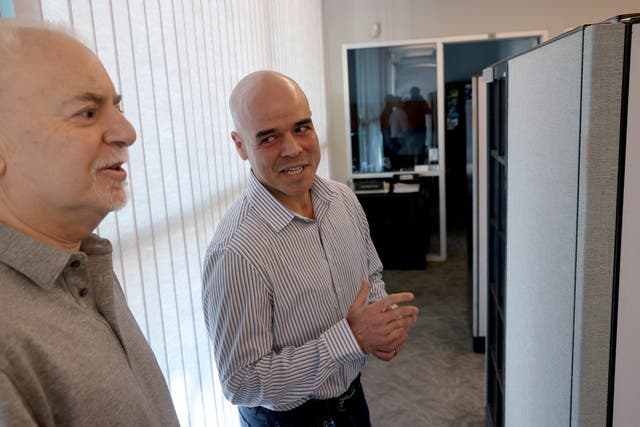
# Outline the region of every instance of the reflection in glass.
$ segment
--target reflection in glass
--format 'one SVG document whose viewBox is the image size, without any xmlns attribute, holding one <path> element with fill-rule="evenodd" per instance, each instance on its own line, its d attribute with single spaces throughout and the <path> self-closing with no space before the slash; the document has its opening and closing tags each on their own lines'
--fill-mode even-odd
<svg viewBox="0 0 640 427">
<path fill-rule="evenodd" d="M 436 119 L 437 85 L 436 44 L 418 44 L 414 45 L 351 49 L 347 50 L 352 157 L 352 173 L 363 173 L 414 170 L 415 165 L 438 164 Z"/>
</svg>

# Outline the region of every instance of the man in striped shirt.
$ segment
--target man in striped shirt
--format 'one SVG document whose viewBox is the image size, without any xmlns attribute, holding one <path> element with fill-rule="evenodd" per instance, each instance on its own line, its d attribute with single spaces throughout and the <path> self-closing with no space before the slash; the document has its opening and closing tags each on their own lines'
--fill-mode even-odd
<svg viewBox="0 0 640 427">
<path fill-rule="evenodd" d="M 314 129 L 307 98 L 295 81 L 277 72 L 259 71 L 243 78 L 231 93 L 230 106 L 236 129 L 231 135 L 239 155 L 252 166 L 247 190 L 229 210 L 219 225 L 206 256 L 204 267 L 203 300 L 205 319 L 214 347 L 214 355 L 225 396 L 240 409 L 242 425 L 257 426 L 287 425 L 300 426 L 369 426 L 369 413 L 358 377 L 369 353 L 385 361 L 392 360 L 408 337 L 407 331 L 417 318 L 418 308 L 399 304 L 413 300 L 412 293 L 386 294 L 381 276 L 382 265 L 370 238 L 367 220 L 353 192 L 347 186 L 315 176 L 320 157 L 318 138 Z"/>
</svg>

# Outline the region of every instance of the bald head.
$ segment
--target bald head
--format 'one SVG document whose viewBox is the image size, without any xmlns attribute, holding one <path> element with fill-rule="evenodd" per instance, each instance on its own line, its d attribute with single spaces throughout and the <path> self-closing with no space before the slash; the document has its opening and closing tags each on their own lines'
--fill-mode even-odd
<svg viewBox="0 0 640 427">
<path fill-rule="evenodd" d="M 17 21 L 13 19 L 4 18 L 0 18 L 0 56 L 3 66 L 0 70 L 1 73 L 5 64 L 9 65 L 11 63 L 6 61 L 10 59 L 12 60 L 17 59 L 20 52 L 23 37 L 27 34 L 38 31 L 42 31 L 42 28 L 37 26 L 35 23 L 28 23 Z"/>
<path fill-rule="evenodd" d="M 30 84 L 34 83 L 31 77 L 35 74 L 41 74 L 43 78 L 35 80 L 48 85 L 56 83 L 51 80 L 49 73 L 51 64 L 57 64 L 60 60 L 60 56 L 69 52 L 69 46 L 74 46 L 76 55 L 79 50 L 85 53 L 84 57 L 93 59 L 95 69 L 103 67 L 96 56 L 67 29 L 54 27 L 47 23 L 18 21 L 0 17 L 0 79 L 0 115 L 8 109 L 11 109 L 18 87 L 23 81 L 32 80 Z"/>
<path fill-rule="evenodd" d="M 247 125 L 247 122 L 257 115 L 261 115 L 264 109 L 268 107 L 275 97 L 282 94 L 289 94 L 303 101 L 308 106 L 308 102 L 304 93 L 297 83 L 289 77 L 277 72 L 268 70 L 262 70 L 250 74 L 241 79 L 232 91 L 229 101 L 230 111 L 237 131 L 242 134 Z"/>
<path fill-rule="evenodd" d="M 0 83 L 9 82 L 16 77 L 16 73 L 22 71 L 26 63 L 35 61 L 46 62 L 42 55 L 48 53 L 55 54 L 55 50 L 50 49 L 52 43 L 61 40 L 83 46 L 69 30 L 55 27 L 39 22 L 28 22 L 5 18 L 0 18 L 0 65 Z M 7 86 L 0 84 L 0 91 Z"/>
</svg>

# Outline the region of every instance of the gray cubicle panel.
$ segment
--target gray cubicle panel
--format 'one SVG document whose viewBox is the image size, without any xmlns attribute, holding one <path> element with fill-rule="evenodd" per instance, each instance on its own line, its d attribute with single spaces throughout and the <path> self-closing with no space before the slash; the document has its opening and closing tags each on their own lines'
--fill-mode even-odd
<svg viewBox="0 0 640 427">
<path fill-rule="evenodd" d="M 613 427 L 623 427 L 633 425 L 640 419 L 640 409 L 637 404 L 640 393 L 640 341 L 638 337 L 638 325 L 640 325 L 640 286 L 638 286 L 640 275 L 640 122 L 640 60 L 640 24 L 635 24 L 632 36 L 632 44 L 630 50 L 630 61 L 627 124 L 624 182 L 624 197 L 622 213 L 620 272 L 619 280 L 616 347 L 615 356 L 615 386 L 613 392 L 613 404 L 612 423 Z"/>
<path fill-rule="evenodd" d="M 616 208 L 621 100 L 623 87 L 624 25 L 598 24 L 581 28 L 508 61 L 508 133 L 506 299 L 505 380 L 505 426 L 606 426 L 612 293 L 616 224 Z"/>
<path fill-rule="evenodd" d="M 574 339 L 572 411 L 572 426 L 601 426 L 606 424 L 611 324 L 612 290 L 614 285 L 618 196 L 619 161 L 621 141 L 621 112 L 624 87 L 625 25 L 604 24 L 585 28 L 584 40 L 580 153 L 577 241 L 575 314 Z"/>
</svg>

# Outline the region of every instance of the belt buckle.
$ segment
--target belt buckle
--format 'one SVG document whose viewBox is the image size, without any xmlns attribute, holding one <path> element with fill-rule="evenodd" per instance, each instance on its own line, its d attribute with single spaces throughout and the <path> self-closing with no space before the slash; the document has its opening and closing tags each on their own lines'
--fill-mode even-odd
<svg viewBox="0 0 640 427">
<path fill-rule="evenodd" d="M 351 387 L 343 396 L 339 397 L 338 404 L 338 409 L 339 411 L 343 411 L 345 410 L 344 406 L 344 402 L 352 397 L 355 393 L 355 387 Z"/>
</svg>

